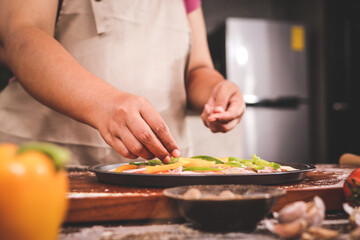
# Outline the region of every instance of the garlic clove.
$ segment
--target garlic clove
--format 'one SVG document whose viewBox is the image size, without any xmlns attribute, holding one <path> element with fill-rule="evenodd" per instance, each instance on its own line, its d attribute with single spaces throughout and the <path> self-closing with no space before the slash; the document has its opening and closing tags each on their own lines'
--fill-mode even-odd
<svg viewBox="0 0 360 240">
<path fill-rule="evenodd" d="M 323 201 L 320 197 L 316 196 L 315 196 L 313 200 L 313 201 L 307 203 L 307 207 L 305 219 L 307 222 L 309 226 L 320 226 L 322 223 L 325 217 L 325 205 Z"/>
<path fill-rule="evenodd" d="M 322 214 L 323 212 L 324 217 L 325 216 L 325 212 L 326 208 L 324 201 L 320 198 L 321 197 L 315 196 L 313 200 L 316 207 Z"/>
<path fill-rule="evenodd" d="M 309 227 L 308 231 L 307 229 L 307 233 L 308 233 L 314 237 L 314 239 L 332 239 L 336 238 L 339 234 L 338 232 L 333 230 L 320 227 L 316 227 L 312 226 L 313 227 Z"/>
<path fill-rule="evenodd" d="M 224 191 L 223 191 L 219 194 L 219 198 L 224 199 L 235 199 L 236 196 L 235 195 L 232 191 L 226 190 Z"/>
<path fill-rule="evenodd" d="M 306 212 L 307 205 L 306 204 L 304 201 L 298 201 L 287 205 L 281 209 L 278 213 L 274 214 L 274 215 L 280 223 L 286 223 L 294 221 L 305 216 Z"/>
<path fill-rule="evenodd" d="M 344 211 L 348 214 L 351 215 L 353 213 L 354 209 L 349 203 L 344 203 L 343 206 Z"/>
<path fill-rule="evenodd" d="M 195 188 L 190 188 L 190 189 L 186 191 L 183 195 L 183 198 L 187 200 L 200 199 L 202 194 L 201 191 Z"/>
<path fill-rule="evenodd" d="M 304 240 L 315 240 L 316 238 L 314 236 L 307 232 L 305 232 L 301 235 L 301 239 Z"/>
<path fill-rule="evenodd" d="M 307 223 L 304 219 L 300 219 L 292 222 L 286 223 L 276 223 L 273 221 L 267 219 L 263 221 L 267 229 L 272 232 L 283 238 L 289 238 L 299 236 L 305 231 L 307 227 Z"/>
</svg>

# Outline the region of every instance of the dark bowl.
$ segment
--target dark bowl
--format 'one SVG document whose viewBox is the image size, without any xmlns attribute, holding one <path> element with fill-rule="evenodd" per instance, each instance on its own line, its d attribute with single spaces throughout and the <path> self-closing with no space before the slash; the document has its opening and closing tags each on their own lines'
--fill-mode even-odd
<svg viewBox="0 0 360 240">
<path fill-rule="evenodd" d="M 268 215 L 278 199 L 287 192 L 280 188 L 256 185 L 196 185 L 194 186 L 185 186 L 170 188 L 164 190 L 164 195 L 175 200 L 182 216 L 194 226 L 192 227 L 202 230 L 214 232 L 243 231 L 250 232 L 254 230 L 259 222 Z M 218 195 L 225 190 L 229 190 L 235 194 L 240 194 L 242 198 L 228 199 L 221 199 L 218 197 L 206 197 L 206 195 Z M 195 188 L 201 191 L 203 197 L 196 199 L 183 196 L 190 188 Z"/>
</svg>

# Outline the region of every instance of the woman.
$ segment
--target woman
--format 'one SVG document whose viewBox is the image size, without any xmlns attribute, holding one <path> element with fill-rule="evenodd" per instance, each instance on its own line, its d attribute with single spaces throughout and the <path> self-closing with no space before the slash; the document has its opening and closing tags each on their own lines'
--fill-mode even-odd
<svg viewBox="0 0 360 240">
<path fill-rule="evenodd" d="M 149 159 L 156 157 L 167 163 L 171 157 L 186 156 L 191 153 L 185 123 L 185 113 L 186 105 L 194 109 L 202 111 L 202 121 L 212 132 L 226 132 L 232 129 L 240 120 L 245 108 L 240 91 L 234 84 L 226 80 L 214 69 L 207 45 L 205 26 L 199 1 L 165 0 L 64 0 L 57 19 L 58 1 L 54 0 L 16 0 L 10 1 L 0 0 L 0 61 L 14 73 L 16 80 L 10 83 L 0 94 L 0 141 L 20 142 L 30 140 L 49 141 L 64 145 L 71 149 L 74 155 L 72 164 L 89 165 L 100 163 L 126 161 L 119 156 L 130 159 L 140 158 Z"/>
</svg>

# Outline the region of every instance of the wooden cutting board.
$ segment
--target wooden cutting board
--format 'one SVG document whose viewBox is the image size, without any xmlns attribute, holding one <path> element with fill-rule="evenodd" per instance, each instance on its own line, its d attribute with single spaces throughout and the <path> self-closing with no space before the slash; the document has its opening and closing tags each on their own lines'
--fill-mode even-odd
<svg viewBox="0 0 360 240">
<path fill-rule="evenodd" d="M 98 183 L 97 179 L 94 173 L 87 171 L 69 171 L 70 189 L 67 196 L 69 200 L 69 208 L 65 223 L 93 222 L 139 220 L 170 219 L 180 218 L 180 215 L 176 208 L 174 201 L 165 197 L 162 193 L 163 189 L 145 188 L 136 188 L 123 186 Z M 354 167 L 335 165 L 316 165 L 316 171 L 308 172 L 306 179 L 297 183 L 282 185 L 278 186 L 287 190 L 286 195 L 279 199 L 273 210 L 276 211 L 280 209 L 288 203 L 301 200 L 305 201 L 309 201 L 316 195 L 321 197 L 324 201 L 328 210 L 338 210 L 342 209 L 342 204 L 345 200 L 342 190 L 343 183 Z"/>
</svg>

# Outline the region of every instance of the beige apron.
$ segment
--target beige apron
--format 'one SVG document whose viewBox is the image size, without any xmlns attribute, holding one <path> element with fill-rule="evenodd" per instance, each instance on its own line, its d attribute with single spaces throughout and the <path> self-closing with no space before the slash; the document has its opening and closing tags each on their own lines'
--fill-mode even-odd
<svg viewBox="0 0 360 240">
<path fill-rule="evenodd" d="M 185 71 L 190 48 L 191 34 L 182 0 L 64 0 L 55 30 L 55 37 L 72 55 L 81 65 L 94 74 L 110 83 L 121 90 L 146 97 L 161 115 L 168 125 L 182 152 L 183 157 L 189 155 L 188 133 L 185 124 L 186 98 L 184 83 Z M 44 106 L 27 94 L 16 79 L 8 85 L 4 91 L 0 93 L 0 141 L 10 141 L 18 143 L 29 140 L 36 140 L 49 141 L 64 145 L 71 149 L 74 155 L 70 165 L 89 165 L 128 161 L 108 146 L 95 129 L 71 119 Z"/>
</svg>

